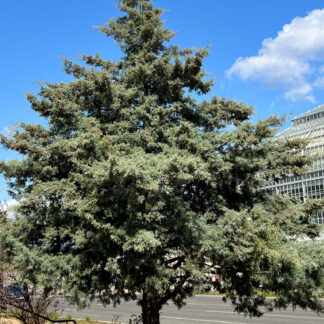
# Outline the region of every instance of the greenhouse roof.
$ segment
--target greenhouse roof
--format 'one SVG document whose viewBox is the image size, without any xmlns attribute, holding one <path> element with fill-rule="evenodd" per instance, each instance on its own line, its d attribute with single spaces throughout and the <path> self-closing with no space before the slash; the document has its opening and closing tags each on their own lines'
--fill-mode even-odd
<svg viewBox="0 0 324 324">
<path fill-rule="evenodd" d="M 308 111 L 298 116 L 294 117 L 291 121 L 293 122 L 304 117 L 310 116 L 321 112 L 324 112 L 324 105 L 321 105 Z"/>
<path fill-rule="evenodd" d="M 285 138 L 289 139 L 298 138 L 302 138 L 309 139 L 316 142 L 320 142 L 324 141 L 324 105 L 321 105 L 298 116 L 292 119 L 294 123 L 292 126 L 277 134 L 277 138 Z"/>
</svg>

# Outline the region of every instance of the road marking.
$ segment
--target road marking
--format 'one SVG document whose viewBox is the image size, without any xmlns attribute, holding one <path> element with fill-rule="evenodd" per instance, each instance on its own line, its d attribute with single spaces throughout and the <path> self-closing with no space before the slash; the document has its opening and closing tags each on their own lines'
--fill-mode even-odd
<svg viewBox="0 0 324 324">
<path fill-rule="evenodd" d="M 194 297 L 199 297 L 197 298 L 202 297 L 206 297 L 211 298 L 209 297 L 216 298 L 222 298 L 226 296 L 224 295 L 211 295 L 197 294 L 198 295 L 194 295 Z"/>
<path fill-rule="evenodd" d="M 307 319 L 320 320 L 324 321 L 324 318 L 316 317 L 311 317 L 301 316 L 297 316 L 281 315 L 277 315 L 271 314 L 273 315 L 267 314 L 265 314 L 265 317 L 283 317 L 290 318 Z"/>
<path fill-rule="evenodd" d="M 202 303 L 188 302 L 187 301 L 186 305 L 199 305 L 204 306 L 219 307 L 234 307 L 233 305 L 229 305 L 228 303 L 228 305 L 218 304 Z"/>
<path fill-rule="evenodd" d="M 287 318 L 308 319 L 320 320 L 324 320 L 324 318 L 314 317 L 301 316 L 285 315 L 266 314 L 265 315 L 264 313 L 264 317 L 282 317 Z M 205 312 L 214 313 L 222 313 L 235 314 L 235 312 L 220 311 L 212 310 L 205 310 Z"/>
<path fill-rule="evenodd" d="M 99 320 L 94 320 L 95 322 L 102 323 L 107 323 L 107 321 Z M 75 320 L 80 321 L 84 321 L 84 318 L 72 318 Z M 125 324 L 127 323 L 119 322 L 117 323 L 120 324 Z"/>
<path fill-rule="evenodd" d="M 231 324 L 247 324 L 249 323 L 238 322 L 220 321 L 216 320 L 198 319 L 191 318 L 175 317 L 164 316 L 160 316 L 161 318 L 172 319 L 187 321 L 194 321 L 205 322 L 214 323 Z"/>
</svg>

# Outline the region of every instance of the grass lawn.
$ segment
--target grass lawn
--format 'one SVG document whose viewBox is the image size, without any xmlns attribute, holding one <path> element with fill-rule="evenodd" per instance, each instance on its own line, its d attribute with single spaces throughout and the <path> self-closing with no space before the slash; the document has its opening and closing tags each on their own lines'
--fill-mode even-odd
<svg viewBox="0 0 324 324">
<path fill-rule="evenodd" d="M 77 324 L 119 324 L 119 322 L 107 322 L 87 320 L 76 320 Z M 0 320 L 0 324 L 21 324 L 21 322 L 16 319 L 8 318 L 1 318 Z M 50 323 L 49 321 L 48 323 Z M 69 323 L 71 323 L 70 321 Z"/>
</svg>

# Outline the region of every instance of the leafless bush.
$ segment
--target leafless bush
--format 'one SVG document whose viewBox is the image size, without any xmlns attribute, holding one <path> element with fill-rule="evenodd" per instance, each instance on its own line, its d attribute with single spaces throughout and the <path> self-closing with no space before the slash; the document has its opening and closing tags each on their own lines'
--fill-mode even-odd
<svg viewBox="0 0 324 324">
<path fill-rule="evenodd" d="M 142 317 L 140 314 L 139 316 L 135 314 L 133 314 L 130 319 L 129 322 L 129 324 L 139 324 L 143 323 Z"/>
<path fill-rule="evenodd" d="M 46 321 L 38 316 L 38 314 L 45 315 L 48 317 L 56 316 L 58 303 L 57 298 L 53 295 L 49 295 L 43 290 L 28 286 L 26 284 L 20 285 L 20 281 L 17 274 L 13 271 L 0 271 L 0 306 L 2 315 L 3 315 L 20 320 L 23 324 L 44 324 Z"/>
</svg>

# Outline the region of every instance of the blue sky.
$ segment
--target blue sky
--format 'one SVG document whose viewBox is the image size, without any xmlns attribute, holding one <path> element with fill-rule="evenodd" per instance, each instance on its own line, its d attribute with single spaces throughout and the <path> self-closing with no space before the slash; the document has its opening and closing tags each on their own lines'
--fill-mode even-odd
<svg viewBox="0 0 324 324">
<path fill-rule="evenodd" d="M 274 113 L 296 115 L 324 103 L 324 9 L 324 1 L 314 0 L 303 1 L 281 0 L 264 1 L 252 0 L 239 1 L 235 0 L 156 0 L 155 5 L 166 9 L 163 19 L 167 27 L 178 33 L 172 42 L 183 47 L 202 47 L 210 44 L 210 55 L 205 62 L 205 70 L 218 79 L 211 94 L 239 100 L 256 107 L 255 119 L 262 119 Z M 79 53 L 93 54 L 100 52 L 105 58 L 118 59 L 119 51 L 114 43 L 92 26 L 105 24 L 112 16 L 118 15 L 118 11 L 114 5 L 118 0 L 2 0 L 0 6 L 0 33 L 2 44 L 0 54 L 1 85 L 0 106 L 0 132 L 6 132 L 9 126 L 20 121 L 31 123 L 42 122 L 29 106 L 24 97 L 25 92 L 37 93 L 38 87 L 37 81 L 46 80 L 51 82 L 68 81 L 67 77 L 62 70 L 62 55 L 74 60 Z M 6 199 L 5 184 L 0 179 L 0 200 Z M 0 159 L 9 159 L 13 157 L 12 153 L 0 149 Z"/>
</svg>

